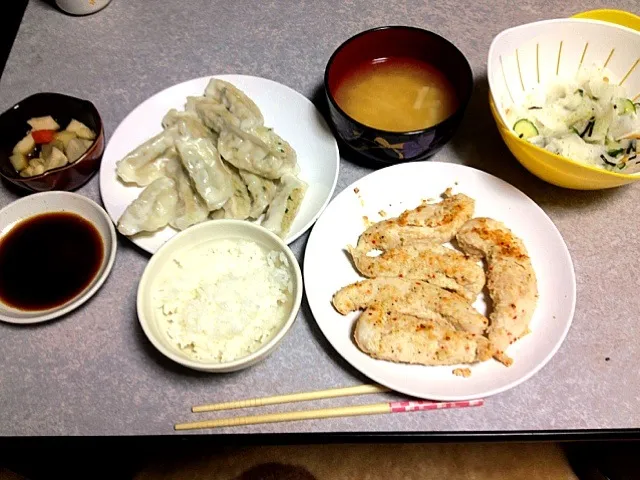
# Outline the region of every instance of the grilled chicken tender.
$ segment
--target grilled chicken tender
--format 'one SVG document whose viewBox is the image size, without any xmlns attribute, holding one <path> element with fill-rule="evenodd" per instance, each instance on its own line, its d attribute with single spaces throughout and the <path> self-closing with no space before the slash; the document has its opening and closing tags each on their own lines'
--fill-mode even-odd
<svg viewBox="0 0 640 480">
<path fill-rule="evenodd" d="M 496 359 L 508 366 L 513 361 L 504 353 L 508 346 L 529 332 L 528 326 L 536 306 L 538 294 L 536 276 L 526 249 L 522 241 L 518 238 L 502 223 L 489 218 L 474 218 L 466 223 L 457 234 L 458 245 L 468 254 L 485 257 L 488 265 L 487 284 L 493 307 L 489 316 L 491 324 L 488 330 L 488 337 L 496 351 Z"/>
<path fill-rule="evenodd" d="M 412 244 L 389 249 L 378 256 L 370 256 L 349 246 L 348 248 L 357 269 L 362 275 L 369 278 L 382 277 L 399 277 L 416 280 L 422 280 L 439 287 L 458 293 L 472 303 L 485 285 L 485 276 L 483 267 L 477 264 L 477 260 L 452 249 L 437 244 Z"/>
<path fill-rule="evenodd" d="M 492 355 L 488 340 L 481 335 L 457 331 L 445 322 L 440 321 L 435 314 L 424 318 L 387 310 L 384 305 L 374 304 L 367 308 L 360 316 L 356 324 L 354 334 L 355 342 L 362 351 L 375 358 L 397 362 L 426 365 L 448 365 L 473 363 L 489 359 Z"/>
<path fill-rule="evenodd" d="M 363 232 L 358 241 L 356 248 L 358 252 L 366 253 L 373 249 L 383 250 L 394 247 L 417 242 L 445 243 L 451 240 L 460 228 L 473 214 L 475 203 L 473 199 L 463 194 L 456 194 L 445 198 L 441 202 L 433 204 L 423 203 L 415 209 L 406 211 L 396 218 L 381 221 L 373 225 Z"/>
<path fill-rule="evenodd" d="M 433 315 L 450 325 L 454 329 L 477 334 L 482 334 L 488 326 L 488 320 L 474 309 L 463 297 L 425 282 L 400 278 L 380 277 L 372 279 L 367 279 L 344 287 L 334 294 L 332 302 L 337 311 L 344 315 L 352 311 L 366 308 L 375 303 L 383 303 L 399 313 L 418 316 Z"/>
</svg>

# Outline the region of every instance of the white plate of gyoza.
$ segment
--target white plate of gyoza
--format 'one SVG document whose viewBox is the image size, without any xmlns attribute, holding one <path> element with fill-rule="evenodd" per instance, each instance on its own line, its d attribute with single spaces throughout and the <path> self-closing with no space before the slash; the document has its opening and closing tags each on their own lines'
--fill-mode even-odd
<svg viewBox="0 0 640 480">
<path fill-rule="evenodd" d="M 542 209 L 516 188 L 493 176 L 465 166 L 434 162 L 415 162 L 385 168 L 356 181 L 331 202 L 313 228 L 305 251 L 304 270 L 305 291 L 315 320 L 330 343 L 351 364 L 374 381 L 405 394 L 436 400 L 459 400 L 486 397 L 514 387 L 539 371 L 556 353 L 569 330 L 575 307 L 575 277 L 570 254 L 558 230 Z"/>
<path fill-rule="evenodd" d="M 206 220 L 222 218 L 242 219 L 259 223 L 290 243 L 310 227 L 331 198 L 338 177 L 339 155 L 336 142 L 322 116 L 307 98 L 288 87 L 268 79 L 239 75 L 220 75 L 194 79 L 171 87 L 156 94 L 135 108 L 116 129 L 104 153 L 100 174 L 100 188 L 104 206 L 120 231 L 145 251 L 152 253 L 179 231 Z"/>
</svg>

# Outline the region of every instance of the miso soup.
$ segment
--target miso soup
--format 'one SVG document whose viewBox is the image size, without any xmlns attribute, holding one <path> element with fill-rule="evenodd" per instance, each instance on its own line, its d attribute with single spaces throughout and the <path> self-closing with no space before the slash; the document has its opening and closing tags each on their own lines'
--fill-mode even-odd
<svg viewBox="0 0 640 480">
<path fill-rule="evenodd" d="M 404 132 L 424 129 L 439 123 L 453 114 L 458 106 L 458 101 L 454 88 L 441 71 L 426 62 L 408 58 L 392 57 L 364 63 L 355 68 L 338 86 L 334 95 L 336 102 L 350 117 L 365 125 L 378 129 L 395 132 Z"/>
</svg>

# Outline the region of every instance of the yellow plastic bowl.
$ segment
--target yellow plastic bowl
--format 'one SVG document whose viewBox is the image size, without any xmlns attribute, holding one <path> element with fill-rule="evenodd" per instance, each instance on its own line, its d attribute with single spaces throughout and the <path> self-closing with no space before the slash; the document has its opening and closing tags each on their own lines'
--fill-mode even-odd
<svg viewBox="0 0 640 480">
<path fill-rule="evenodd" d="M 550 183 L 561 187 L 584 190 L 592 190 L 616 187 L 640 180 L 640 174 L 621 174 L 594 167 L 554 154 L 517 137 L 507 125 L 505 111 L 512 104 L 522 100 L 528 89 L 567 71 L 578 70 L 581 66 L 599 62 L 606 65 L 624 85 L 632 98 L 640 98 L 640 17 L 631 13 L 613 10 L 596 10 L 577 14 L 575 18 L 541 21 L 506 30 L 494 38 L 489 54 L 488 71 L 490 89 L 489 104 L 500 134 L 511 152 L 524 167 L 538 177 Z"/>
</svg>

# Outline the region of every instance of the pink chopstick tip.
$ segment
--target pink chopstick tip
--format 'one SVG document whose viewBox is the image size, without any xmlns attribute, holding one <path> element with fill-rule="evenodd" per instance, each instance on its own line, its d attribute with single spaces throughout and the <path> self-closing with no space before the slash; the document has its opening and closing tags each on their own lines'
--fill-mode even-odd
<svg viewBox="0 0 640 480">
<path fill-rule="evenodd" d="M 484 404 L 484 399 L 478 399 L 476 400 L 445 402 L 435 402 L 423 400 L 413 401 L 402 401 L 390 402 L 389 404 L 392 413 L 396 413 L 418 411 L 422 411 L 457 408 L 463 408 L 481 406 Z"/>
</svg>

